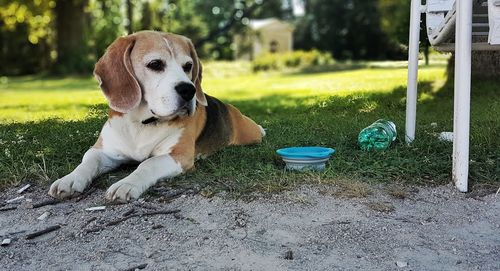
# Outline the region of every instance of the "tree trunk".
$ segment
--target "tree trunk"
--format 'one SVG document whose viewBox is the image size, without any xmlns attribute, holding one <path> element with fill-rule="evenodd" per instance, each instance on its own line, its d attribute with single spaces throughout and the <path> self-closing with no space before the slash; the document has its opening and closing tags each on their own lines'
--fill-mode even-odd
<svg viewBox="0 0 500 271">
<path fill-rule="evenodd" d="M 424 52 L 425 64 L 426 66 L 429 65 L 429 47 L 430 47 L 428 43 L 425 43 L 424 46 Z"/>
<path fill-rule="evenodd" d="M 131 0 L 126 0 L 127 14 L 128 24 L 126 28 L 127 28 L 128 35 L 133 33 L 133 8 Z"/>
<path fill-rule="evenodd" d="M 152 23 L 152 19 L 151 21 L 152 14 L 149 2 L 147 2 L 147 1 L 143 3 L 142 9 L 141 28 L 143 30 L 147 30 L 151 29 Z"/>
<path fill-rule="evenodd" d="M 67 0 L 63 1 L 58 1 L 55 8 L 56 24 L 56 35 L 57 57 L 56 65 L 53 70 L 58 73 L 66 73 L 85 72 L 88 68 L 85 59 L 85 39 L 84 35 L 85 31 L 85 19 L 84 8 L 87 4 L 87 0 Z"/>
<path fill-rule="evenodd" d="M 493 79 L 500 79 L 500 51 L 472 51 L 471 64 L 472 77 L 476 78 Z M 448 63 L 447 72 L 448 70 L 448 80 L 452 80 L 454 73 L 454 62 L 455 54 L 453 54 Z"/>
</svg>

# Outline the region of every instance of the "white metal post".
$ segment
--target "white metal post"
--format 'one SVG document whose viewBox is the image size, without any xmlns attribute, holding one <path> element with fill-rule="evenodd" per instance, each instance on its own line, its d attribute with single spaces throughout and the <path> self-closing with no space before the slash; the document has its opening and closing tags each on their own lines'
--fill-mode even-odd
<svg viewBox="0 0 500 271">
<path fill-rule="evenodd" d="M 455 41 L 456 45 L 455 50 L 455 69 L 454 92 L 454 126 L 453 149 L 453 179 L 458 190 L 462 192 L 467 192 L 468 188 L 469 154 L 470 106 L 471 74 L 471 55 L 472 33 L 472 1 L 466 0 L 462 1 L 456 1 L 456 28 Z"/>
<path fill-rule="evenodd" d="M 406 126 L 405 141 L 410 144 L 415 139 L 416 114 L 417 94 L 418 63 L 419 47 L 420 24 L 421 12 L 421 0 L 412 0 L 411 5 L 410 18 L 408 64 L 407 94 L 406 105 Z"/>
</svg>

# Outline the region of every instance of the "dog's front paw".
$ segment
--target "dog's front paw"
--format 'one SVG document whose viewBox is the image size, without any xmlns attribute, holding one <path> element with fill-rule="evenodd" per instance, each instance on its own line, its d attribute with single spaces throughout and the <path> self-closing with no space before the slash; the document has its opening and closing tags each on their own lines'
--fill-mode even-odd
<svg viewBox="0 0 500 271">
<path fill-rule="evenodd" d="M 127 202 L 138 199 L 143 191 L 140 187 L 133 183 L 126 180 L 122 180 L 110 186 L 106 193 L 106 199 L 110 201 L 117 202 Z"/>
<path fill-rule="evenodd" d="M 88 184 L 89 183 L 85 180 L 76 176 L 72 176 L 71 174 L 64 177 L 53 182 L 49 190 L 48 194 L 53 197 L 61 199 L 70 197 L 76 193 L 80 193 L 84 191 Z"/>
</svg>

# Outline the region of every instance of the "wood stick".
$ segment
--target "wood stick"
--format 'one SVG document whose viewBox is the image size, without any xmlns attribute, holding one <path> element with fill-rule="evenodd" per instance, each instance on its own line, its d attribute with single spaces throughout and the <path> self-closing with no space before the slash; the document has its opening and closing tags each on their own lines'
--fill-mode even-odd
<svg viewBox="0 0 500 271">
<path fill-rule="evenodd" d="M 138 214 L 132 214 L 127 216 L 126 216 L 119 219 L 113 220 L 106 223 L 105 226 L 111 226 L 116 225 L 129 219 L 133 217 L 136 217 L 140 215 Z"/>
<path fill-rule="evenodd" d="M 50 212 L 45 212 L 36 219 L 40 220 L 45 220 L 50 214 Z"/>
<path fill-rule="evenodd" d="M 38 208 L 49 205 L 54 205 L 61 202 L 61 200 L 57 199 L 51 199 L 47 200 L 34 204 L 32 208 Z"/>
<path fill-rule="evenodd" d="M 0 208 L 0 212 L 2 211 L 6 211 L 13 210 L 17 209 L 17 206 L 9 206 L 11 207 L 6 207 Z"/>
<path fill-rule="evenodd" d="M 125 221 L 131 218 L 136 217 L 150 216 L 162 214 L 175 214 L 181 211 L 179 209 L 175 209 L 173 210 L 163 210 L 148 212 L 131 214 L 122 218 L 114 220 L 107 222 L 104 226 L 100 226 L 88 229 L 85 230 L 86 233 L 90 233 L 100 231 L 104 229 L 105 227 L 109 226 L 113 226 Z"/>
<path fill-rule="evenodd" d="M 19 231 L 11 232 L 7 233 L 10 235 L 14 235 L 26 232 L 26 230 L 21 230 Z"/>
<path fill-rule="evenodd" d="M 1 246 L 6 246 L 10 245 L 10 244 L 12 240 L 9 238 L 5 238 L 7 239 L 3 239 L 1 243 Z"/>
<path fill-rule="evenodd" d="M 31 233 L 26 236 L 26 239 L 32 239 L 37 237 L 51 232 L 57 230 L 61 228 L 61 226 L 59 225 L 54 225 L 39 231 Z"/>
<path fill-rule="evenodd" d="M 106 208 L 106 206 L 94 206 L 96 207 L 91 207 L 84 209 L 87 211 L 104 211 Z"/>
<path fill-rule="evenodd" d="M 75 202 L 78 202 L 84 199 L 90 195 L 92 193 L 98 189 L 95 187 L 91 187 L 91 188 L 87 190 L 75 199 Z"/>
<path fill-rule="evenodd" d="M 4 201 L 7 203 L 13 203 L 21 200 L 25 198 L 24 196 L 18 196 L 18 197 Z"/>
<path fill-rule="evenodd" d="M 182 211 L 178 209 L 174 209 L 172 210 L 163 210 L 147 212 L 141 214 L 138 216 L 149 216 L 163 214 L 174 214 L 179 212 Z"/>
<path fill-rule="evenodd" d="M 194 195 L 199 193 L 200 189 L 199 189 L 195 187 L 190 187 L 192 188 L 181 189 L 177 190 L 166 195 L 162 195 L 159 199 L 160 202 L 170 202 L 175 199 L 180 197 L 185 194 L 189 194 Z"/>
<path fill-rule="evenodd" d="M 91 218 L 86 221 L 86 223 L 80 228 L 84 228 L 92 222 L 96 220 L 98 218 L 96 217 L 91 217 Z"/>
<path fill-rule="evenodd" d="M 91 233 L 100 231 L 104 229 L 104 227 L 95 227 L 93 228 L 83 230 L 86 232 L 84 233 Z"/>
<path fill-rule="evenodd" d="M 172 214 L 180 212 L 179 208 L 174 210 L 165 210 L 146 212 L 138 214 L 131 214 L 122 218 L 110 221 L 111 222 L 106 223 L 106 226 L 111 226 L 116 225 L 129 219 L 133 217 L 139 217 L 156 215 L 163 214 Z"/>
<path fill-rule="evenodd" d="M 184 193 L 188 191 L 188 189 L 182 189 L 177 191 L 176 191 L 166 196 L 164 196 L 163 200 L 166 201 L 172 201 L 172 200 L 177 198 L 183 195 Z"/>
<path fill-rule="evenodd" d="M 136 209 L 132 208 L 122 214 L 123 218 L 124 217 L 128 216 L 135 212 L 135 210 Z"/>
<path fill-rule="evenodd" d="M 20 194 L 22 193 L 30 187 L 31 187 L 31 184 L 27 184 L 16 191 L 18 192 L 16 193 Z"/>
<path fill-rule="evenodd" d="M 143 204 L 142 204 L 138 206 L 145 209 L 153 210 L 156 210 L 157 209 L 156 207 Z"/>
<path fill-rule="evenodd" d="M 142 269 L 146 268 L 148 264 L 147 263 L 143 263 L 145 264 L 141 264 L 127 269 L 122 270 L 125 271 L 135 271 L 137 269 Z"/>
</svg>

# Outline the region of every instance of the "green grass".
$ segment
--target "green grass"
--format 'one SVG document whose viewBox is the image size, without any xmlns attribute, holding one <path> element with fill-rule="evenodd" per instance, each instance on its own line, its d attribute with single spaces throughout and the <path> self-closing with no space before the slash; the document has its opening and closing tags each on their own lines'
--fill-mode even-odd
<svg viewBox="0 0 500 271">
<path fill-rule="evenodd" d="M 200 184 L 206 193 L 223 190 L 241 195 L 256 191 L 278 191 L 304 183 L 334 183 L 340 181 L 390 182 L 424 184 L 442 184 L 450 181 L 452 143 L 437 141 L 436 133 L 452 130 L 453 86 L 446 84 L 445 67 L 442 63 L 420 68 L 419 97 L 416 142 L 408 147 L 404 142 L 405 97 L 406 89 L 406 67 L 400 62 L 340 63 L 317 70 L 296 71 L 252 74 L 248 63 L 215 63 L 205 64 L 203 85 L 206 92 L 234 105 L 266 128 L 268 134 L 262 145 L 227 148 L 208 158 L 196 163 L 197 170 L 171 180 L 170 184 L 181 186 Z M 44 78 L 34 77 L 0 78 L 0 187 L 28 181 L 47 184 L 69 172 L 78 164 L 83 154 L 95 141 L 106 118 L 107 105 L 93 78 Z M 474 80 L 472 94 L 471 139 L 471 160 L 470 177 L 473 184 L 485 183 L 498 185 L 499 177 L 500 132 L 498 82 Z M 317 145 L 333 147 L 337 149 L 326 171 L 319 173 L 292 173 L 283 170 L 283 163 L 273 152 L 278 148 L 298 145 Z M 380 152 L 363 152 L 357 147 L 356 138 L 360 130 L 379 118 L 385 118 L 395 121 L 399 134 L 397 141 L 388 150 Z M 104 176 L 97 181 L 103 185 L 130 172 L 133 168 L 129 167 Z M 430 124 L 437 123 L 437 128 Z"/>
</svg>

